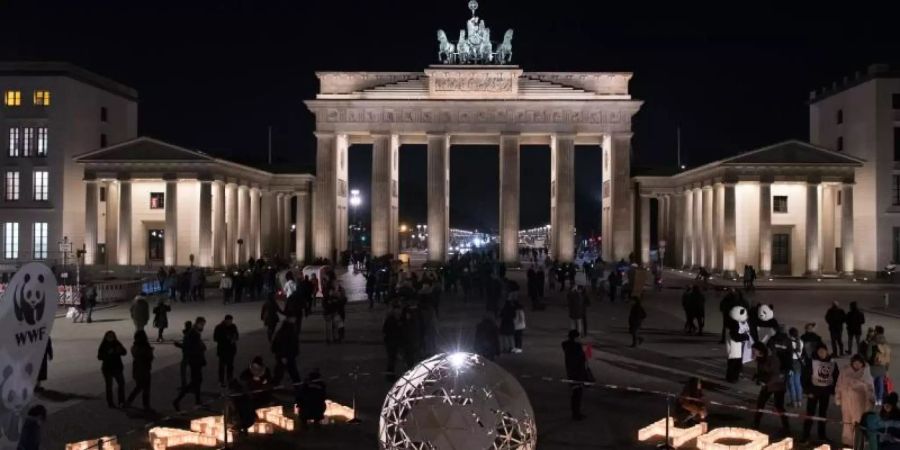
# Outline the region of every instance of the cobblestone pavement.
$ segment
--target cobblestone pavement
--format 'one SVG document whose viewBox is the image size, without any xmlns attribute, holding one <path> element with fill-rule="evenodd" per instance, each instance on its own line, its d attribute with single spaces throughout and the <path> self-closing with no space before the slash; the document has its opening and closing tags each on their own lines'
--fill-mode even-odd
<svg viewBox="0 0 900 450">
<path fill-rule="evenodd" d="M 133 328 L 125 304 L 97 312 L 93 324 L 74 324 L 59 318 L 52 334 L 56 357 L 50 364 L 46 391 L 37 398 L 51 410 L 48 424 L 44 429 L 46 449 L 60 449 L 68 442 L 110 434 L 122 436 L 123 449 L 148 448 L 144 426 L 150 422 L 184 426 L 189 418 L 213 414 L 209 411 L 192 411 L 190 397 L 183 404 L 189 411 L 175 419 L 171 403 L 179 383 L 180 352 L 170 342 L 180 336 L 181 323 L 203 314 L 209 321 L 203 337 L 211 341 L 213 327 L 226 313 L 234 315 L 241 334 L 236 371 L 241 371 L 255 354 L 264 355 L 271 366 L 273 362 L 259 318 L 260 303 L 222 304 L 211 290 L 205 303 L 174 305 L 164 343 L 156 345 L 151 400 L 159 415 L 147 416 L 136 410 L 108 410 L 96 352 L 104 330 L 115 330 L 126 347 L 130 347 Z M 758 389 L 746 380 L 734 385 L 724 384 L 724 348 L 717 343 L 721 322 L 717 308 L 720 294 L 710 290 L 707 302 L 707 335 L 700 337 L 683 335 L 680 295 L 687 278 L 669 275 L 666 280 L 667 288 L 647 295 L 645 306 L 649 315 L 645 328 L 645 345 L 633 350 L 625 327 L 628 305 L 595 298 L 589 310 L 589 328 L 594 350 L 591 365 L 598 382 L 675 392 L 690 375 L 705 378 L 708 398 L 730 404 L 752 405 Z M 528 313 L 523 354 L 501 356 L 499 363 L 519 378 L 529 395 L 537 416 L 540 449 L 606 449 L 653 448 L 636 442 L 636 429 L 665 416 L 666 401 L 655 395 L 594 388 L 585 393 L 586 421 L 572 422 L 569 417 L 568 386 L 556 380 L 565 376 L 560 346 L 569 325 L 562 293 L 553 293 L 546 311 Z M 355 397 L 362 424 L 327 427 L 317 431 L 254 438 L 238 444 L 236 448 L 311 449 L 377 448 L 378 413 L 389 385 L 380 373 L 384 365 L 380 328 L 386 310 L 382 304 L 370 311 L 365 301 L 348 305 L 347 340 L 342 344 L 325 344 L 322 315 L 315 314 L 302 322 L 300 371 L 319 367 L 328 382 L 329 397 L 348 405 Z M 858 301 L 863 307 L 877 307 L 883 300 L 877 290 L 833 291 L 835 290 L 762 290 L 750 295 L 767 303 L 774 303 L 777 318 L 791 327 L 816 319 L 824 326 L 824 313 L 831 301 Z M 483 304 L 473 301 L 465 303 L 456 295 L 443 299 L 440 314 L 441 348 L 450 350 L 470 348 L 476 322 L 482 317 Z M 751 418 L 745 412 L 714 406 L 710 426 L 750 425 Z M 212 399 L 217 395 L 215 347 L 210 341 L 203 389 Z M 890 342 L 900 342 L 900 319 L 868 313 L 868 325 L 885 324 Z M 764 419 L 764 431 L 775 431 L 776 419 Z M 355 383 L 349 373 L 357 369 L 368 374 Z M 524 286 L 524 273 L 510 270 L 510 276 Z M 220 411 L 221 402 L 212 401 L 210 411 Z M 828 432 L 834 438 L 841 434 L 835 425 Z M 132 385 L 128 364 L 125 371 L 129 389 Z M 831 406 L 831 415 L 837 417 L 837 407 Z M 792 423 L 795 434 L 802 424 Z"/>
</svg>

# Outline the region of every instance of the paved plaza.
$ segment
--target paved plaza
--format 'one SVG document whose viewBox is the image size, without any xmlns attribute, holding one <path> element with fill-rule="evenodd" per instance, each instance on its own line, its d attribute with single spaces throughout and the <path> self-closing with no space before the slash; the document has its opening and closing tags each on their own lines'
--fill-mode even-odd
<svg viewBox="0 0 900 450">
<path fill-rule="evenodd" d="M 205 303 L 174 304 L 165 343 L 155 344 L 152 405 L 159 413 L 149 417 L 138 410 L 108 410 L 96 351 L 104 331 L 113 329 L 128 348 L 133 330 L 126 305 L 118 305 L 95 312 L 93 324 L 74 324 L 61 317 L 53 330 L 54 359 L 49 365 L 49 378 L 39 399 L 51 412 L 45 432 L 46 448 L 62 448 L 64 443 L 111 434 L 119 436 L 124 449 L 147 448 L 145 425 L 151 423 L 186 427 L 188 419 L 220 412 L 222 401 L 212 401 L 206 410 L 194 410 L 190 397 L 183 403 L 184 413 L 177 416 L 171 404 L 179 384 L 180 351 L 171 342 L 180 336 L 180 324 L 199 315 L 206 316 L 207 366 L 204 376 L 204 391 L 212 398 L 220 394 L 216 378 L 215 344 L 211 342 L 212 330 L 225 314 L 233 314 L 241 333 L 235 371 L 242 371 L 254 355 L 263 355 L 272 368 L 273 362 L 259 316 L 261 302 L 222 305 L 216 291 L 210 289 Z M 611 305 L 605 297 L 593 299 L 589 312 L 589 331 L 594 350 L 591 365 L 598 382 L 677 393 L 689 375 L 704 378 L 708 398 L 728 404 L 752 406 L 758 389 L 747 380 L 731 386 L 723 382 L 725 366 L 723 346 L 717 343 L 721 322 L 718 312 L 719 292 L 707 292 L 707 334 L 701 338 L 682 334 L 681 288 L 690 278 L 678 273 L 668 273 L 663 292 L 650 292 L 646 299 L 645 345 L 632 349 L 626 329 L 628 305 L 618 302 Z M 652 448 L 636 441 L 637 429 L 664 416 L 666 404 L 661 397 L 651 394 L 594 388 L 586 392 L 583 410 L 588 417 L 579 423 L 570 420 L 568 386 L 559 381 L 565 374 L 560 344 L 569 326 L 563 294 L 553 293 L 546 311 L 528 312 L 523 354 L 502 356 L 498 363 L 517 377 L 528 392 L 537 417 L 540 449 Z M 384 353 L 380 328 L 387 309 L 381 304 L 371 311 L 364 301 L 348 305 L 347 336 L 345 343 L 325 345 L 322 316 L 317 313 L 302 322 L 300 372 L 319 367 L 328 383 L 329 398 L 350 405 L 355 395 L 361 424 L 332 426 L 313 431 L 254 438 L 237 444 L 236 448 L 377 448 L 378 413 L 389 384 L 383 379 Z M 831 301 L 838 300 L 845 306 L 853 300 L 869 310 L 882 307 L 882 289 L 869 285 L 843 289 L 778 290 L 776 285 L 750 295 L 763 302 L 776 304 L 776 318 L 790 326 L 797 326 L 814 319 L 820 323 L 819 333 L 825 335 L 824 314 Z M 476 323 L 482 317 L 483 303 L 445 295 L 440 308 L 440 339 L 444 350 L 470 349 Z M 751 425 L 750 414 L 734 409 L 713 406 L 710 426 Z M 867 326 L 885 325 L 889 342 L 900 342 L 900 318 L 867 311 Z M 775 432 L 777 420 L 767 417 L 763 422 L 764 431 Z M 512 270 L 508 275 L 524 286 L 524 272 Z M 350 273 L 345 281 L 352 285 L 362 281 Z M 828 435 L 837 439 L 841 432 L 833 425 Z M 355 384 L 351 374 L 358 368 L 361 378 Z M 124 372 L 130 389 L 130 363 Z M 797 438 L 802 424 L 792 423 Z M 838 407 L 831 406 L 832 416 L 837 417 Z"/>
</svg>

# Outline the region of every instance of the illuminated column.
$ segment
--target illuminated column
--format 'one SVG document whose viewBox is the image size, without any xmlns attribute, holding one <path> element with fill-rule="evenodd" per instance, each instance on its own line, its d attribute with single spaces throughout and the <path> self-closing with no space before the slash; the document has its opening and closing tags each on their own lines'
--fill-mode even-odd
<svg viewBox="0 0 900 450">
<path fill-rule="evenodd" d="M 574 256 L 574 135 L 555 134 L 551 138 L 551 257 L 561 262 L 573 262 Z M 618 258 L 616 238 L 621 237 L 613 226 L 613 243 L 614 255 Z M 613 204 L 614 224 L 623 219 L 616 216 L 616 203 Z"/>
<path fill-rule="evenodd" d="M 714 269 L 720 272 L 724 270 L 724 265 L 723 260 L 724 256 L 723 251 L 724 247 L 723 242 L 724 216 L 723 212 L 724 206 L 724 195 L 723 187 L 719 182 L 713 185 L 713 231 L 712 238 L 714 242 L 713 250 L 714 252 L 715 265 Z"/>
<path fill-rule="evenodd" d="M 262 254 L 261 250 L 260 235 L 260 191 L 258 187 L 254 187 L 249 190 L 249 204 L 250 212 L 248 254 L 256 259 L 260 258 Z"/>
<path fill-rule="evenodd" d="M 202 267 L 213 267 L 214 265 L 212 242 L 213 238 L 212 219 L 212 182 L 207 180 L 201 180 L 199 184 L 200 189 L 199 196 L 199 219 L 198 223 L 199 227 L 198 231 L 199 235 L 199 265 Z"/>
<path fill-rule="evenodd" d="M 274 254 L 273 233 L 276 217 L 275 194 L 270 191 L 266 190 L 261 192 L 260 225 L 260 243 L 262 255 L 267 258 L 271 258 Z"/>
<path fill-rule="evenodd" d="M 660 262 L 664 264 L 665 249 L 660 245 L 661 241 L 665 241 L 668 246 L 667 223 L 669 219 L 669 203 L 668 205 L 669 196 L 667 195 L 657 196 L 657 243 L 658 253 L 661 249 L 663 251 L 659 253 L 660 257 Z"/>
<path fill-rule="evenodd" d="M 450 147 L 448 134 L 428 134 L 427 159 L 428 225 L 427 233 L 428 255 L 429 262 L 444 262 L 448 256 L 449 234 L 449 157 Z"/>
<path fill-rule="evenodd" d="M 131 254 L 132 245 L 131 247 L 132 197 L 132 185 L 131 180 L 119 180 L 119 214 L 118 253 L 118 261 L 119 265 L 128 266 L 132 263 Z"/>
<path fill-rule="evenodd" d="M 845 274 L 852 275 L 855 269 L 854 254 L 854 245 L 853 188 L 853 184 L 845 183 L 841 187 L 841 227 L 842 269 Z"/>
<path fill-rule="evenodd" d="M 836 246 L 835 231 L 835 206 L 837 194 L 837 190 L 835 184 L 822 184 L 821 195 L 820 228 L 820 271 L 833 274 L 836 270 L 836 257 L 835 252 Z"/>
<path fill-rule="evenodd" d="M 806 188 L 806 240 L 807 276 L 818 276 L 821 272 L 819 246 L 819 187 L 820 183 L 817 181 L 808 181 Z"/>
<path fill-rule="evenodd" d="M 283 204 L 282 208 L 283 212 L 281 229 L 282 231 L 280 236 L 281 252 L 288 260 L 291 253 L 290 247 L 292 202 L 293 195 L 287 192 L 282 198 Z"/>
<path fill-rule="evenodd" d="M 296 258 L 297 262 L 306 262 L 308 251 L 308 238 L 310 226 L 310 194 L 306 191 L 297 192 L 296 229 L 296 240 L 295 244 Z"/>
<path fill-rule="evenodd" d="M 500 167 L 500 215 L 499 219 L 500 231 L 500 256 L 502 261 L 508 265 L 518 265 L 519 261 L 518 246 L 520 187 L 520 157 L 519 134 L 503 134 L 501 138 L 499 163 Z"/>
<path fill-rule="evenodd" d="M 84 256 L 84 264 L 93 266 L 96 262 L 98 227 L 98 195 L 97 182 L 94 180 L 85 180 L 86 207 L 85 212 L 85 238 L 84 240 L 86 252 Z"/>
<path fill-rule="evenodd" d="M 236 264 L 238 256 L 236 253 L 236 246 L 238 221 L 237 214 L 237 186 L 233 183 L 228 183 L 225 187 L 225 210 L 226 214 L 225 241 L 225 245 L 226 265 L 230 266 Z"/>
<path fill-rule="evenodd" d="M 713 192 L 711 186 L 704 186 L 701 191 L 703 208 L 702 213 L 702 217 L 704 252 L 703 250 L 704 260 L 703 264 L 708 270 L 712 270 L 715 264 L 715 260 L 713 250 L 714 246 L 713 231 L 713 210 L 712 206 L 713 200 Z"/>
<path fill-rule="evenodd" d="M 650 197 L 642 196 L 640 198 L 640 236 L 641 240 L 640 247 L 640 260 L 641 264 L 645 265 L 649 264 L 650 260 Z"/>
<path fill-rule="evenodd" d="M 771 270 L 771 264 L 772 232 L 771 228 L 772 216 L 771 193 L 771 181 L 765 180 L 761 180 L 759 187 L 759 193 L 760 197 L 759 202 L 760 206 L 759 235 L 759 270 L 761 274 L 768 275 Z"/>
<path fill-rule="evenodd" d="M 339 175 L 346 170 L 340 168 L 347 149 L 347 136 L 330 133 L 316 132 L 317 140 L 315 194 L 313 221 L 313 234 L 314 256 L 318 258 L 326 258 L 334 260 L 337 247 L 347 238 L 339 239 L 338 232 L 345 236 L 348 228 L 339 222 L 343 214 L 340 210 L 342 202 L 339 198 Z M 343 207 L 346 208 L 346 192 L 343 192 Z"/>
<path fill-rule="evenodd" d="M 668 222 L 668 236 L 669 240 L 668 245 L 669 246 L 668 253 L 669 253 L 668 262 L 674 269 L 683 265 L 682 251 L 683 253 L 683 224 L 684 220 L 682 216 L 684 209 L 682 203 L 682 196 L 678 193 L 670 195 L 669 202 L 670 219 Z"/>
<path fill-rule="evenodd" d="M 736 212 L 735 183 L 729 182 L 725 182 L 723 189 L 723 213 L 724 217 L 723 224 L 723 273 L 727 276 L 735 276 L 736 254 Z"/>
<path fill-rule="evenodd" d="M 691 216 L 693 235 L 692 244 L 692 265 L 695 267 L 702 267 L 704 263 L 703 251 L 705 238 L 703 231 L 703 218 L 702 195 L 702 191 L 699 187 L 691 190 L 692 213 L 694 214 Z"/>
<path fill-rule="evenodd" d="M 282 242 L 283 244 L 282 238 L 284 219 L 285 214 L 284 209 L 283 193 L 276 193 L 274 197 L 275 205 L 275 213 L 272 234 L 272 243 L 273 255 L 283 255 Z"/>
<path fill-rule="evenodd" d="M 250 213 L 249 206 L 249 188 L 244 185 L 240 185 L 237 192 L 238 194 L 237 201 L 238 215 L 236 239 L 243 243 L 237 246 L 237 255 L 236 259 L 238 265 L 246 263 L 248 259 L 250 241 L 249 238 L 249 219 Z"/>
<path fill-rule="evenodd" d="M 605 246 L 611 244 L 614 260 L 627 259 L 635 251 L 634 240 L 634 215 L 633 211 L 634 203 L 631 181 L 631 133 L 618 133 L 611 136 L 609 140 L 610 152 L 609 193 L 611 217 L 612 241 L 607 241 L 607 236 L 603 236 Z M 574 207 L 572 217 L 574 228 Z M 570 230 L 569 237 L 574 238 Z"/>
<path fill-rule="evenodd" d="M 167 266 L 175 266 L 178 262 L 177 257 L 178 237 L 177 233 L 178 229 L 177 196 L 178 198 L 178 181 L 173 177 L 165 178 L 166 190 L 164 199 L 165 205 L 165 225 L 164 248 L 164 264 Z"/>
<path fill-rule="evenodd" d="M 393 213 L 398 207 L 397 187 L 399 170 L 398 166 L 399 136 L 385 133 L 372 134 L 374 139 L 372 160 L 371 215 L 371 246 L 373 256 L 378 257 L 388 254 L 396 255 L 397 249 L 392 248 L 392 244 L 397 241 L 397 224 L 393 217 Z"/>
<path fill-rule="evenodd" d="M 226 251 L 226 243 L 227 235 L 225 205 L 225 187 L 223 181 L 215 181 L 212 183 L 213 193 L 213 256 L 214 266 L 219 267 L 223 267 L 227 266 Z"/>
<path fill-rule="evenodd" d="M 118 263 L 117 254 L 118 256 L 118 224 L 119 202 L 119 194 L 117 182 L 112 181 L 105 183 L 106 189 L 106 231 L 105 236 L 106 260 L 108 264 L 114 264 Z"/>
<path fill-rule="evenodd" d="M 682 249 L 682 265 L 686 268 L 690 268 L 694 265 L 693 246 L 694 237 L 693 220 L 693 192 L 688 186 L 684 191 L 681 197 L 681 203 L 684 207 L 679 210 L 682 221 L 683 234 Z"/>
</svg>

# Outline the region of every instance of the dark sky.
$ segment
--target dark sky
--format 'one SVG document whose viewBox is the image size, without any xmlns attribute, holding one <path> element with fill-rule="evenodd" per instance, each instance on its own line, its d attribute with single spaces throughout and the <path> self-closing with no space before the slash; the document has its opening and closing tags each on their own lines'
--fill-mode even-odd
<svg viewBox="0 0 900 450">
<path fill-rule="evenodd" d="M 314 157 L 313 121 L 301 101 L 313 97 L 317 89 L 316 70 L 419 71 L 436 60 L 435 29 L 458 30 L 469 16 L 465 0 L 350 0 L 115 2 L 0 0 L 0 60 L 62 60 L 71 61 L 140 90 L 140 133 L 247 163 L 264 164 L 267 125 L 273 125 L 275 162 L 312 169 Z M 479 14 L 493 30 L 515 29 L 514 62 L 529 71 L 633 71 L 631 94 L 646 103 L 634 122 L 634 156 L 635 166 L 674 165 L 675 127 L 681 125 L 685 163 L 695 165 L 784 139 L 808 137 L 808 92 L 876 62 L 896 62 L 900 55 L 897 13 L 886 1 L 871 6 L 861 1 L 835 8 L 828 3 L 768 2 L 669 3 L 664 7 L 654 2 L 481 0 Z M 451 225 L 486 228 L 497 227 L 497 151 L 481 147 L 455 147 L 451 155 Z M 547 147 L 526 148 L 522 157 L 522 226 L 534 226 L 549 221 L 549 157 Z M 596 148 L 583 148 L 577 154 L 577 225 L 580 231 L 599 228 L 600 154 Z M 401 220 L 411 224 L 425 219 L 425 152 L 422 146 L 404 146 L 401 152 Z M 371 158 L 366 146 L 358 146 L 351 153 L 351 185 L 368 193 Z"/>
</svg>

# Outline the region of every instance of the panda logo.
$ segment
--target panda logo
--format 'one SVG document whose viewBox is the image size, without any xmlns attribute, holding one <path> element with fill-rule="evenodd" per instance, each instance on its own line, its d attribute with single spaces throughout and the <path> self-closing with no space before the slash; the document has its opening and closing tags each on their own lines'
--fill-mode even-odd
<svg viewBox="0 0 900 450">
<path fill-rule="evenodd" d="M 0 381 L 0 435 L 14 442 L 18 440 L 19 434 L 21 413 L 30 402 L 33 394 L 33 376 L 34 372 L 32 364 L 28 363 L 23 366 L 13 363 L 4 368 L 2 374 L 2 381 Z"/>
<path fill-rule="evenodd" d="M 761 322 L 766 322 L 774 318 L 774 313 L 772 305 L 760 304 L 758 311 L 758 317 Z"/>
<path fill-rule="evenodd" d="M 739 323 L 742 322 L 746 322 L 748 319 L 748 312 L 746 308 L 742 306 L 735 306 L 729 311 L 729 315 L 731 319 Z"/>
<path fill-rule="evenodd" d="M 25 273 L 23 277 L 17 281 L 15 276 L 9 288 L 13 295 L 14 312 L 16 319 L 20 322 L 24 321 L 29 325 L 34 325 L 42 319 L 44 313 L 47 297 L 46 299 L 48 287 L 45 283 L 47 277 L 41 273 Z"/>
</svg>

